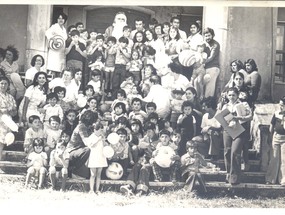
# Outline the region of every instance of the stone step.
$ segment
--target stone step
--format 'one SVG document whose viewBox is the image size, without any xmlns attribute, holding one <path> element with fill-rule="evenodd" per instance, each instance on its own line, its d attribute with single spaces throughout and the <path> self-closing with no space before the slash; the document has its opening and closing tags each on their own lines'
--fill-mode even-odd
<svg viewBox="0 0 285 215">
<path fill-rule="evenodd" d="M 25 152 L 21 151 L 9 151 L 5 150 L 2 152 L 3 160 L 8 161 L 16 161 L 21 162 L 25 157 L 26 159 L 27 154 Z"/>
</svg>

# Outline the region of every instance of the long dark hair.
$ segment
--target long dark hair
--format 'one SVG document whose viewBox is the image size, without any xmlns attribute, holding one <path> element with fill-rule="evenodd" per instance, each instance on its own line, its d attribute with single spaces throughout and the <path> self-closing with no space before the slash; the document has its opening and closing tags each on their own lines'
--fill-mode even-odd
<svg viewBox="0 0 285 215">
<path fill-rule="evenodd" d="M 40 72 L 42 71 L 38 72 L 37 72 L 34 77 L 32 85 L 35 87 L 35 86 L 39 85 L 37 80 L 40 75 L 44 75 L 46 79 L 46 82 L 43 86 L 44 90 L 44 94 L 47 94 L 48 90 L 48 77 L 46 73 L 44 72 Z"/>
</svg>

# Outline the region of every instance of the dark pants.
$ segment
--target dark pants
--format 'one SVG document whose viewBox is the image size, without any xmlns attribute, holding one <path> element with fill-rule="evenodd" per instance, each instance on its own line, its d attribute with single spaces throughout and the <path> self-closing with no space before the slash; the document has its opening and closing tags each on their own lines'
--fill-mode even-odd
<svg viewBox="0 0 285 215">
<path fill-rule="evenodd" d="M 149 187 L 149 180 L 151 168 L 151 166 L 149 165 L 142 166 L 141 164 L 137 163 L 136 162 L 127 178 L 127 182 L 132 188 L 134 190 L 147 192 Z"/>
<path fill-rule="evenodd" d="M 169 171 L 170 181 L 175 180 L 177 180 L 177 173 L 180 166 L 180 163 L 177 161 L 176 161 L 169 167 Z M 163 177 L 162 172 L 163 169 L 167 169 L 160 167 L 154 160 L 152 168 L 155 179 L 155 180 L 162 181 Z"/>
<path fill-rule="evenodd" d="M 117 65 L 116 63 L 115 68 L 113 76 L 113 80 L 111 80 L 113 84 L 114 95 L 118 90 L 119 88 L 120 90 L 120 86 L 123 81 L 125 81 L 126 77 L 126 65 L 118 64 Z"/>
<path fill-rule="evenodd" d="M 90 149 L 87 147 L 83 147 L 85 148 L 81 148 L 71 151 L 70 154 L 69 170 L 73 170 L 72 171 L 72 172 L 77 171 L 75 170 L 81 169 L 82 174 L 80 175 L 87 178 L 89 177 L 89 170 L 87 166 L 85 164 L 88 159 L 90 154 Z M 69 171 L 69 177 L 71 172 Z"/>
<path fill-rule="evenodd" d="M 227 175 L 227 179 L 230 183 L 234 184 L 236 183 L 240 183 L 241 171 L 241 154 L 243 146 L 246 136 L 246 132 L 244 132 L 236 138 L 234 139 L 225 131 L 223 131 L 224 150 L 225 168 L 226 166 Z"/>
</svg>

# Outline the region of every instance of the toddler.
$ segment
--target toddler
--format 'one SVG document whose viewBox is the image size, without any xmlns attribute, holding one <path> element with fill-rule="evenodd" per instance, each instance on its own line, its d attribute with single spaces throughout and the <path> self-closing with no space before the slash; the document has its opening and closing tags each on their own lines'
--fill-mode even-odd
<svg viewBox="0 0 285 215">
<path fill-rule="evenodd" d="M 28 187 L 30 180 L 33 176 L 37 179 L 38 179 L 38 189 L 42 189 L 43 185 L 43 184 L 47 170 L 46 170 L 45 166 L 47 166 L 47 155 L 44 151 L 44 143 L 43 139 L 39 138 L 37 138 L 33 140 L 33 147 L 34 151 L 29 154 L 28 159 L 27 167 L 28 167 L 26 179 L 25 184 L 25 188 L 29 188 Z"/>
<path fill-rule="evenodd" d="M 67 142 L 61 139 L 59 139 L 56 144 L 56 148 L 53 150 L 52 150 L 50 154 L 49 171 L 50 180 L 52 185 L 52 189 L 55 190 L 56 188 L 56 186 L 57 174 L 61 173 L 62 181 L 61 187 L 60 191 L 65 191 L 66 182 L 68 175 L 69 158 L 70 156 L 67 150 L 66 149 Z"/>
<path fill-rule="evenodd" d="M 137 86 L 140 83 L 141 79 L 141 71 L 143 67 L 142 60 L 141 62 L 140 56 L 138 51 L 134 49 L 132 52 L 131 57 L 131 61 L 127 63 L 126 68 L 126 70 L 133 74 L 134 78 L 134 82 Z"/>
<path fill-rule="evenodd" d="M 125 103 L 121 102 L 117 102 L 114 107 L 113 111 L 111 113 L 112 121 L 113 123 L 117 120 L 122 116 L 127 117 L 127 114 L 126 107 Z"/>
<path fill-rule="evenodd" d="M 104 93 L 104 82 L 102 78 L 102 74 L 101 70 L 97 69 L 94 69 L 91 73 L 91 79 L 88 83 L 88 85 L 92 85 L 94 90 L 94 97 L 96 97 L 99 104 L 101 100 Z"/>
<path fill-rule="evenodd" d="M 116 94 L 116 99 L 112 102 L 111 107 L 112 110 L 114 110 L 114 107 L 117 102 L 122 102 L 126 105 L 126 109 L 128 112 L 129 108 L 129 105 L 127 99 L 126 93 L 123 89 L 119 89 Z"/>
<path fill-rule="evenodd" d="M 45 148 L 44 149 L 48 156 L 49 156 L 50 153 L 53 148 L 54 150 L 57 141 L 58 141 L 61 135 L 62 130 L 59 128 L 60 126 L 61 121 L 59 117 L 57 116 L 51 116 L 49 119 L 49 126 L 45 127 L 44 132 L 46 140 Z"/>
<path fill-rule="evenodd" d="M 64 118 L 61 125 L 61 129 L 65 131 L 65 132 L 71 136 L 75 128 L 78 124 L 77 113 L 75 110 L 71 109 L 70 109 L 65 113 Z"/>
<path fill-rule="evenodd" d="M 134 98 L 138 98 L 142 100 L 142 97 L 140 93 L 140 87 L 136 85 L 134 85 L 131 89 L 130 93 L 127 95 L 127 100 L 129 105 L 131 105 L 131 103 Z"/>
<path fill-rule="evenodd" d="M 140 84 L 143 94 L 144 97 L 147 96 L 147 95 L 149 92 L 151 84 L 150 79 L 151 76 L 156 74 L 156 70 L 154 66 L 151 64 L 146 64 L 144 68 L 142 74 L 142 80 Z"/>
<path fill-rule="evenodd" d="M 121 83 L 120 88 L 124 90 L 127 95 L 131 92 L 132 87 L 135 86 L 134 79 L 134 75 L 132 73 L 128 72 L 126 75 L 126 80 L 125 80 Z"/>
</svg>

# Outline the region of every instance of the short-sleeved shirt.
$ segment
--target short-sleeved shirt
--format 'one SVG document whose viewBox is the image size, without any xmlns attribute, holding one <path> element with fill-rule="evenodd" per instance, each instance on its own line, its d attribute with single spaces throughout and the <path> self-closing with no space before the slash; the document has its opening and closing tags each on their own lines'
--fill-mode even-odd
<svg viewBox="0 0 285 215">
<path fill-rule="evenodd" d="M 43 129 L 39 129 L 38 131 L 34 131 L 32 128 L 28 128 L 25 133 L 25 137 L 24 144 L 26 146 L 30 145 L 35 138 L 44 138 L 44 133 Z"/>
<path fill-rule="evenodd" d="M 87 126 L 80 122 L 74 130 L 71 137 L 70 141 L 67 146 L 67 151 L 70 152 L 77 149 L 85 147 L 85 145 L 83 141 L 83 139 L 89 137 L 92 133 L 92 131 L 86 127 Z"/>
<path fill-rule="evenodd" d="M 284 123 L 284 119 L 283 119 L 285 116 L 282 114 L 280 114 L 280 111 L 276 111 L 273 116 L 271 121 L 272 127 L 273 125 L 274 130 L 277 134 L 284 135 L 285 135 Z"/>
<path fill-rule="evenodd" d="M 54 162 L 54 166 L 57 167 L 63 167 L 63 165 L 60 158 L 59 159 L 59 155 L 56 150 L 53 150 L 50 155 L 50 161 L 53 161 Z M 69 160 L 70 156 L 68 152 L 67 151 L 66 149 L 63 153 L 63 159 L 65 160 Z"/>
<path fill-rule="evenodd" d="M 71 50 L 70 51 L 66 56 L 66 61 L 73 60 L 77 60 L 83 62 L 85 61 L 85 59 L 79 52 L 75 50 L 75 46 L 72 46 Z M 86 50 L 86 48 L 84 44 L 80 42 L 78 42 L 79 47 L 82 52 Z M 66 48 L 70 46 L 71 41 L 67 40 L 66 43 Z"/>
<path fill-rule="evenodd" d="M 28 156 L 28 160 L 32 161 L 33 163 L 33 167 L 39 169 L 44 166 L 44 161 L 48 159 L 46 158 L 48 158 L 46 153 L 44 152 L 39 153 L 33 152 L 31 152 Z"/>
</svg>

